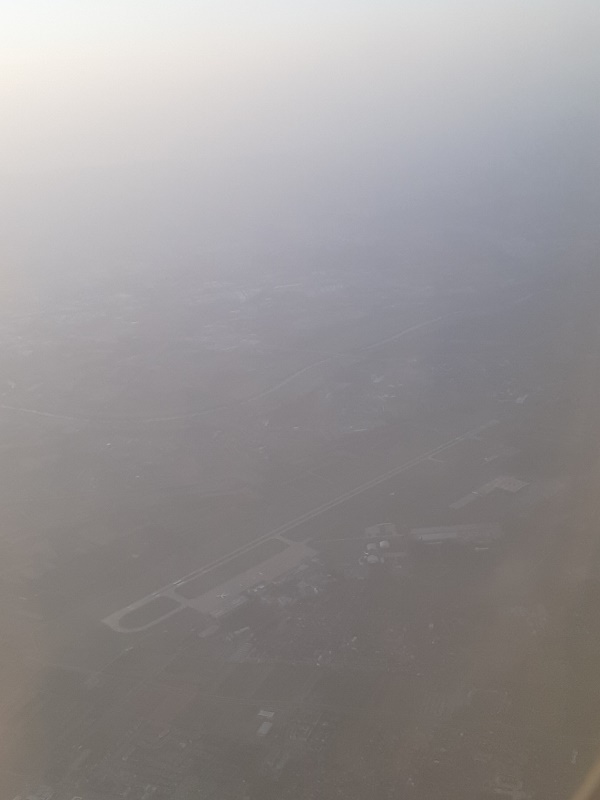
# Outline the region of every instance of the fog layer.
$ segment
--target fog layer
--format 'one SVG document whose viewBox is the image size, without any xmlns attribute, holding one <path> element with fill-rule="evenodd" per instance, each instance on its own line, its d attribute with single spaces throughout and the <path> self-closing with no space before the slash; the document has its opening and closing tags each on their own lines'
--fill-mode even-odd
<svg viewBox="0 0 600 800">
<path fill-rule="evenodd" d="M 596 211 L 599 51 L 600 10 L 593 2 L 500 2 L 302 3 L 168 3 L 32 3 L 9 10 L 0 40 L 2 53 L 0 157 L 2 224 L 0 244 L 10 291 L 33 268 L 37 279 L 123 269 L 127 266 L 189 262 L 226 269 L 235 261 L 231 253 L 215 261 L 215 249 L 237 246 L 246 252 L 283 242 L 292 250 L 298 240 L 352 236 L 385 237 L 400 226 L 502 230 L 503 237 L 554 240 L 592 226 Z"/>
</svg>

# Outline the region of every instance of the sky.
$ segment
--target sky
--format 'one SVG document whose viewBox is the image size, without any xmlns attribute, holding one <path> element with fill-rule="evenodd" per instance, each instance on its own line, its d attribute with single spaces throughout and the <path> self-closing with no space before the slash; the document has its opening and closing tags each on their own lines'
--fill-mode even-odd
<svg viewBox="0 0 600 800">
<path fill-rule="evenodd" d="M 535 125 L 540 118 L 595 114 L 599 73 L 600 7 L 594 0 L 487 0 L 483 3 L 466 0 L 303 0 L 245 0 L 25 0 L 16 4 L 4 1 L 0 34 L 0 98 L 4 119 L 0 131 L 0 174 L 199 157 L 217 159 L 265 153 L 329 154 L 337 151 L 362 152 L 376 148 L 451 145 L 453 137 L 476 136 L 486 128 Z"/>
<path fill-rule="evenodd" d="M 305 269 L 307 243 L 320 243 L 325 261 L 334 241 L 380 242 L 392 264 L 401 231 L 422 244 L 445 230 L 463 230 L 463 237 L 498 241 L 543 260 L 562 250 L 553 240 L 567 237 L 584 240 L 595 227 L 600 206 L 600 4 L 595 0 L 135 0 L 0 0 L 0 296 L 34 296 L 33 286 L 43 295 L 63 276 L 65 283 L 155 265 L 158 270 L 189 263 L 212 264 L 219 274 L 240 264 L 261 264 L 277 250 L 280 263 Z"/>
</svg>

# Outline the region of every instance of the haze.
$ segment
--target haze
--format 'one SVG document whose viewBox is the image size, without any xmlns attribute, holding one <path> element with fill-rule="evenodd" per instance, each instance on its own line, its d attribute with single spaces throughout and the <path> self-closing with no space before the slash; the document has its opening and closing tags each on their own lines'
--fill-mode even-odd
<svg viewBox="0 0 600 800">
<path fill-rule="evenodd" d="M 46 274 L 76 239 L 85 242 L 101 229 L 102 248 L 122 247 L 124 234 L 137 251 L 159 225 L 177 215 L 178 246 L 202 247 L 200 228 L 224 228 L 239 238 L 251 205 L 251 225 L 289 226 L 289 202 L 294 202 L 294 225 L 311 213 L 313 203 L 336 214 L 342 198 L 347 213 L 373 213 L 373 205 L 393 208 L 399 197 L 419 198 L 423 213 L 447 203 L 452 211 L 468 196 L 469 214 L 480 207 L 492 185 L 496 206 L 526 205 L 533 192 L 570 216 L 597 152 L 598 9 L 594 2 L 390 2 L 310 3 L 76 2 L 33 2 L 5 7 L 0 35 L 0 101 L 4 110 L 0 138 L 0 174 L 4 174 L 2 246 L 8 263 L 18 260 L 20 271 L 32 261 Z M 30 225 L 51 236 L 43 266 L 31 249 Z M 496 225 L 506 209 L 484 208 L 482 224 Z M 125 214 L 138 221 L 134 226 L 123 223 Z"/>
<path fill-rule="evenodd" d="M 484 155 L 485 139 L 536 133 L 566 117 L 590 113 L 590 89 L 598 75 L 597 34 L 598 10 L 592 2 L 559 3 L 555 2 L 375 2 L 273 3 L 149 2 L 57 2 L 50 5 L 38 1 L 4 9 L 0 47 L 2 54 L 2 172 L 200 157 L 214 159 L 281 153 L 306 157 L 316 154 L 353 156 L 362 150 L 378 151 L 377 159 L 411 160 L 416 142 L 433 154 L 439 147 Z"/>
<path fill-rule="evenodd" d="M 26 0 L 3 4 L 0 26 L 0 724 L 0 796 L 9 800 L 302 800 L 410 798 L 414 800 L 565 800 L 598 759 L 600 601 L 597 488 L 600 483 L 600 273 L 598 266 L 600 203 L 600 6 L 595 0 L 361 1 Z"/>
</svg>

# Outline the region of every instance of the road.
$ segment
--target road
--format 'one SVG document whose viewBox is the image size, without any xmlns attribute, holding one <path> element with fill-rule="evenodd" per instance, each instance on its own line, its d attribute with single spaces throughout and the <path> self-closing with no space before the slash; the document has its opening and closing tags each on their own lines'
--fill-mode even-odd
<svg viewBox="0 0 600 800">
<path fill-rule="evenodd" d="M 23 414 L 54 419 L 61 421 L 70 422 L 74 421 L 107 423 L 114 422 L 126 422 L 151 424 L 184 421 L 201 417 L 208 414 L 259 400 L 277 391 L 301 375 L 317 367 L 340 358 L 351 358 L 355 353 L 351 352 L 332 355 L 312 363 L 296 371 L 272 386 L 248 397 L 231 403 L 226 403 L 183 414 L 147 417 L 125 416 L 108 417 L 104 416 L 90 416 L 74 414 L 62 414 L 33 408 L 0 403 L 0 410 L 10 411 Z M 357 354 L 365 353 L 391 342 L 398 340 L 411 333 L 428 328 L 457 314 L 448 314 L 408 327 L 391 336 L 358 349 Z"/>
</svg>

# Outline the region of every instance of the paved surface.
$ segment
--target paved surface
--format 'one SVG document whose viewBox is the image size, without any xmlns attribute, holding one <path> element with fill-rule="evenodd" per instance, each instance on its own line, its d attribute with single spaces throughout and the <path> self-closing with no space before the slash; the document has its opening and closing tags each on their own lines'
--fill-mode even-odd
<svg viewBox="0 0 600 800">
<path fill-rule="evenodd" d="M 285 534 L 337 507 L 368 490 L 386 482 L 400 474 L 497 424 L 497 420 L 491 420 L 370 480 L 320 506 L 297 517 L 223 557 L 188 574 L 104 618 L 103 622 L 116 631 L 126 633 L 143 631 L 161 622 L 187 607 L 191 607 L 205 614 L 218 615 L 243 592 L 264 580 L 273 579 L 297 566 L 315 552 L 300 542 L 286 542 L 281 551 L 270 555 L 274 541 L 283 543 Z M 177 602 L 175 606 L 165 600 L 165 611 L 161 604 L 159 613 L 149 613 L 149 618 L 140 615 L 142 609 L 156 607 L 158 598 L 167 598 Z M 214 575 L 223 577 L 223 582 L 210 578 Z M 251 569 L 244 569 L 248 555 Z M 229 567 L 235 574 L 226 575 Z"/>
</svg>

